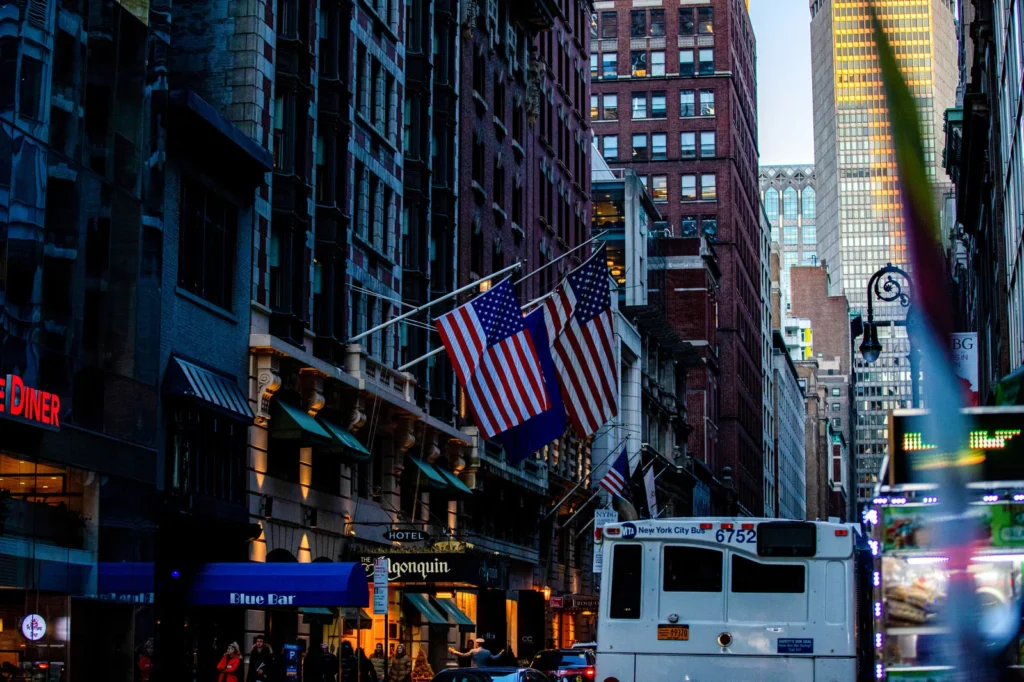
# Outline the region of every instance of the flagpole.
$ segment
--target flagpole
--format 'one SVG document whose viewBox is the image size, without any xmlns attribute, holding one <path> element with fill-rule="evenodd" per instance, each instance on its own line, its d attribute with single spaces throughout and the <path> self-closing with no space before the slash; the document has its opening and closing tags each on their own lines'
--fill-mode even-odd
<svg viewBox="0 0 1024 682">
<path fill-rule="evenodd" d="M 575 539 L 579 539 L 587 530 L 594 522 L 594 518 L 591 518 L 584 526 L 581 530 L 575 537 Z M 668 468 L 664 469 L 655 476 L 655 480 L 663 474 Z M 659 514 L 660 517 L 660 511 Z"/>
<path fill-rule="evenodd" d="M 517 262 L 484 278 L 470 283 L 423 305 L 400 315 L 370 329 L 360 333 L 348 339 L 347 343 L 353 343 L 396 323 L 431 307 L 436 304 L 454 297 L 463 292 L 480 286 L 481 282 L 492 280 L 500 276 L 522 267 L 522 262 Z"/>
<path fill-rule="evenodd" d="M 544 517 L 543 521 L 547 521 L 562 505 L 585 481 L 581 480 L 567 493 L 563 497 L 553 509 Z M 613 454 L 619 447 L 626 443 L 629 437 L 628 436 L 608 451 Z M 607 454 L 604 461 L 602 459 L 602 463 L 608 458 Z"/>
<path fill-rule="evenodd" d="M 568 256 L 587 245 L 606 235 L 609 231 L 607 230 L 594 236 L 590 239 L 580 244 L 554 259 L 530 272 L 514 282 L 515 285 L 528 279 L 534 275 L 553 265 Z"/>
<path fill-rule="evenodd" d="M 595 498 L 601 494 L 601 490 L 598 490 L 581 506 L 579 510 L 562 525 L 563 528 L 569 526 L 572 522 Z M 655 461 L 653 458 L 641 472 L 641 476 L 645 474 L 653 465 Z"/>
</svg>

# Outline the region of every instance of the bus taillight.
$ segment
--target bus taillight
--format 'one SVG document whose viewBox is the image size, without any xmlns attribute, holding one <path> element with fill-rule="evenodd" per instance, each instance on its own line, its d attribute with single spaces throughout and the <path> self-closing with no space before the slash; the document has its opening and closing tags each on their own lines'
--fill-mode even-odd
<svg viewBox="0 0 1024 682">
<path fill-rule="evenodd" d="M 726 530 L 733 530 L 735 524 L 731 523 L 722 523 L 721 525 L 721 529 Z"/>
<path fill-rule="evenodd" d="M 835 536 L 839 537 L 843 537 L 848 536 L 849 532 L 848 529 L 839 529 L 835 530 Z"/>
<path fill-rule="evenodd" d="M 755 529 L 755 525 L 750 523 L 744 523 L 746 524 L 741 524 L 741 529 L 744 530 L 753 530 Z"/>
<path fill-rule="evenodd" d="M 700 525 L 700 529 L 705 530 L 710 530 L 713 528 L 713 524 L 709 523 L 701 523 Z"/>
</svg>

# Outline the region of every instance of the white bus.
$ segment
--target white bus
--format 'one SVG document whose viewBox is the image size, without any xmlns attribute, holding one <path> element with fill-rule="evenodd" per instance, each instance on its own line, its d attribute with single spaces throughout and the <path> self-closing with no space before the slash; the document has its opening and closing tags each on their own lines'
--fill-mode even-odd
<svg viewBox="0 0 1024 682">
<path fill-rule="evenodd" d="M 596 657 L 596 682 L 850 682 L 873 679 L 873 647 L 871 639 L 871 553 L 865 537 L 855 524 L 727 518 L 686 518 L 613 523 L 596 532 L 603 549 Z"/>
</svg>

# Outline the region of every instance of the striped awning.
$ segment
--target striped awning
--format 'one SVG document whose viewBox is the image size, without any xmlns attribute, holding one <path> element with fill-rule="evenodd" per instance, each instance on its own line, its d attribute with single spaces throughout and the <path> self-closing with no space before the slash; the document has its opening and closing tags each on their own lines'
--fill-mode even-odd
<svg viewBox="0 0 1024 682">
<path fill-rule="evenodd" d="M 234 379 L 178 357 L 172 357 L 169 362 L 162 391 L 166 394 L 187 396 L 195 399 L 205 407 L 218 412 L 230 418 L 241 421 L 253 421 L 254 414 L 245 395 Z"/>
</svg>

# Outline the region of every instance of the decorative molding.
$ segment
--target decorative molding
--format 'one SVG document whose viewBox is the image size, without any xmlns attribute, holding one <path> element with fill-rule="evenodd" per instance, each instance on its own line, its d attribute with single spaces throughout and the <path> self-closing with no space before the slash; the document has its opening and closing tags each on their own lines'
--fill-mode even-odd
<svg viewBox="0 0 1024 682">
<path fill-rule="evenodd" d="M 367 415 L 365 411 L 365 399 L 361 396 L 356 396 L 348 405 L 346 411 L 347 420 L 345 425 L 348 430 L 353 433 L 357 433 L 367 422 Z"/>
<path fill-rule="evenodd" d="M 324 381 L 325 377 L 318 370 L 310 368 L 304 368 L 300 370 L 300 383 L 301 391 L 307 412 L 310 416 L 315 418 L 320 410 L 324 407 L 326 400 L 324 393 Z"/>
<path fill-rule="evenodd" d="M 280 374 L 280 359 L 275 355 L 261 354 L 256 356 L 257 400 L 257 408 L 254 422 L 259 426 L 266 427 L 270 421 L 269 405 L 274 394 L 281 386 L 282 382 Z"/>
</svg>

